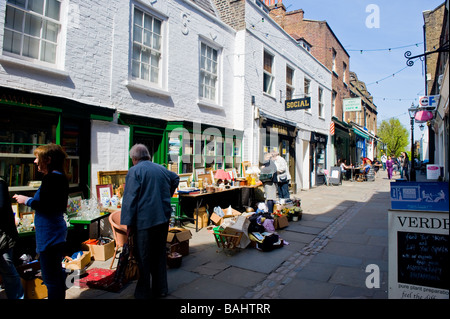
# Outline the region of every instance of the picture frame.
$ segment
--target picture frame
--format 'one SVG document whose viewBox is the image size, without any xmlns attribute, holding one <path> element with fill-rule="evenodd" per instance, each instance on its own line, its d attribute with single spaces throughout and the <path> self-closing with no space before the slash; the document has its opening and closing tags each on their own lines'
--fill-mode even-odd
<svg viewBox="0 0 450 319">
<path fill-rule="evenodd" d="M 101 198 L 104 197 L 111 198 L 113 195 L 113 189 L 112 184 L 102 184 L 100 185 L 96 185 L 97 197 L 98 201 L 101 202 Z"/>
<path fill-rule="evenodd" d="M 202 179 L 204 184 L 205 185 L 209 185 L 213 184 L 214 179 L 215 178 L 211 177 L 211 173 L 206 173 L 204 174 L 199 174 L 198 176 L 198 180 Z"/>
<path fill-rule="evenodd" d="M 241 165 L 242 165 L 242 176 L 246 177 L 246 172 L 252 165 L 250 161 L 243 161 Z"/>
<path fill-rule="evenodd" d="M 188 185 L 187 181 L 181 181 L 180 183 L 179 181 L 178 189 L 180 189 L 180 190 L 188 187 Z"/>
<path fill-rule="evenodd" d="M 68 197 L 68 201 L 67 210 L 68 215 L 78 213 L 81 207 L 81 203 L 83 199 L 83 193 L 81 192 L 77 192 L 73 193 L 70 193 Z"/>
<path fill-rule="evenodd" d="M 196 168 L 195 171 L 195 181 L 198 181 L 199 175 L 205 174 L 205 168 L 203 167 L 199 167 L 201 168 Z"/>
</svg>

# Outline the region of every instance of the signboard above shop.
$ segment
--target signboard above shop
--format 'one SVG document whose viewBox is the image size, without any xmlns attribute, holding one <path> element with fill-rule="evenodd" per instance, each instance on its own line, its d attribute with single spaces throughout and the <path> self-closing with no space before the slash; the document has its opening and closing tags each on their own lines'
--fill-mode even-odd
<svg viewBox="0 0 450 319">
<path fill-rule="evenodd" d="M 438 106 L 439 99 L 440 95 L 433 95 L 429 96 L 423 96 L 419 97 L 419 103 L 420 107 L 427 107 L 434 108 Z"/>
<path fill-rule="evenodd" d="M 351 98 L 343 99 L 343 106 L 344 112 L 355 111 L 361 111 L 361 109 L 362 101 L 360 97 L 358 98 Z"/>
<path fill-rule="evenodd" d="M 285 103 L 285 111 L 297 110 L 306 109 L 310 109 L 311 107 L 311 99 L 310 97 L 305 97 L 305 98 L 286 100 Z"/>
</svg>

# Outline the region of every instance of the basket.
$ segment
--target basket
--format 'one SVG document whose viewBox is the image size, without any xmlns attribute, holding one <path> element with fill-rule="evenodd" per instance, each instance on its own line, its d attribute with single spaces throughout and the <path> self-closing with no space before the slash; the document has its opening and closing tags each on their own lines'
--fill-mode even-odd
<svg viewBox="0 0 450 319">
<path fill-rule="evenodd" d="M 227 249 L 235 249 L 239 244 L 243 234 L 242 232 L 236 232 L 235 234 L 231 234 L 225 233 L 222 231 L 220 227 L 214 227 L 213 230 L 213 234 L 215 238 L 217 246 L 220 248 Z"/>
</svg>

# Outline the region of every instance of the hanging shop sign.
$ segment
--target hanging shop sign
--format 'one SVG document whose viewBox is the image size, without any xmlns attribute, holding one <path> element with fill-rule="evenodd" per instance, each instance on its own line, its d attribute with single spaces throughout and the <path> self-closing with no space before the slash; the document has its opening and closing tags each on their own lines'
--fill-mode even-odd
<svg viewBox="0 0 450 319">
<path fill-rule="evenodd" d="M 302 109 L 310 109 L 311 107 L 311 99 L 310 97 L 306 97 L 304 98 L 288 100 L 285 101 L 285 110 L 288 111 Z"/>
<path fill-rule="evenodd" d="M 359 96 L 359 98 L 351 98 L 343 99 L 343 104 L 344 112 L 355 111 L 361 111 L 362 100 Z"/>
<path fill-rule="evenodd" d="M 422 107 L 437 107 L 438 105 L 440 95 L 433 95 L 429 96 L 423 96 L 419 97 L 419 105 Z"/>
</svg>

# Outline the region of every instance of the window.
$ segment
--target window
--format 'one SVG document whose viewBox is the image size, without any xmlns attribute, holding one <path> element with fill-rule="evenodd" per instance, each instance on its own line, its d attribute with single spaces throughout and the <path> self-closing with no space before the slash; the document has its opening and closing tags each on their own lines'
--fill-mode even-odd
<svg viewBox="0 0 450 319">
<path fill-rule="evenodd" d="M 347 78 L 346 73 L 347 69 L 347 65 L 344 61 L 343 66 L 343 81 L 346 85 L 347 82 Z"/>
<path fill-rule="evenodd" d="M 264 51 L 264 74 L 263 91 L 268 94 L 272 95 L 273 93 L 273 83 L 274 79 L 273 72 L 273 61 L 274 57 L 268 53 Z"/>
<path fill-rule="evenodd" d="M 318 113 L 319 117 L 324 117 L 324 113 L 323 96 L 323 89 L 320 87 L 319 86 L 318 93 L 318 99 L 319 103 L 318 106 Z"/>
<path fill-rule="evenodd" d="M 61 29 L 60 16 L 60 12 L 61 2 L 57 0 L 8 0 L 6 6 L 5 22 L 3 46 L 3 51 L 29 59 L 55 64 L 57 59 L 58 39 L 59 33 Z"/>
<path fill-rule="evenodd" d="M 294 88 L 293 84 L 294 70 L 291 68 L 287 66 L 286 69 L 286 100 L 290 100 L 293 98 L 294 94 Z"/>
<path fill-rule="evenodd" d="M 162 21 L 136 7 L 134 8 L 133 23 L 133 40 L 132 61 L 131 65 L 133 78 L 160 85 L 161 77 L 161 59 L 162 37 Z"/>
<path fill-rule="evenodd" d="M 200 97 L 216 102 L 217 98 L 218 67 L 218 52 L 216 49 L 212 48 L 204 43 L 201 43 L 200 70 Z"/>
<path fill-rule="evenodd" d="M 332 71 L 336 73 L 337 73 L 336 66 L 336 59 L 337 53 L 333 48 L 332 50 Z"/>
<path fill-rule="evenodd" d="M 309 97 L 310 95 L 310 85 L 311 81 L 310 80 L 305 78 L 304 81 L 304 95 L 305 97 Z"/>
</svg>

